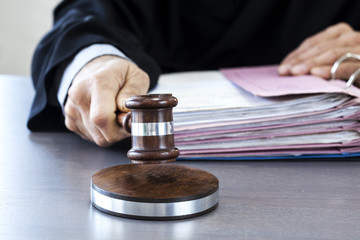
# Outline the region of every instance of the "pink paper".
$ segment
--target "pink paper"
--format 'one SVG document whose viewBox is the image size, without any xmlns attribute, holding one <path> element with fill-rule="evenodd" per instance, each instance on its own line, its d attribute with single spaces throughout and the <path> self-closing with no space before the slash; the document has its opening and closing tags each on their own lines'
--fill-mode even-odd
<svg viewBox="0 0 360 240">
<path fill-rule="evenodd" d="M 257 96 L 268 97 L 280 96 L 298 94 L 332 93 L 336 92 L 341 93 L 346 93 L 360 98 L 360 90 L 353 86 L 347 89 L 345 81 L 337 80 L 326 80 L 312 75 L 294 76 L 280 76 L 277 72 L 277 66 L 264 66 L 260 67 L 234 68 L 224 69 L 220 69 L 224 76 L 235 84 Z"/>
<path fill-rule="evenodd" d="M 199 149 L 183 150 L 179 147 L 181 154 L 185 155 L 192 154 L 199 154 L 220 153 L 237 153 L 246 152 L 269 151 L 274 151 L 272 150 L 282 151 L 286 155 L 288 151 L 296 150 L 297 149 L 301 151 L 308 149 L 334 148 L 332 149 L 338 148 L 340 149 L 344 147 L 359 147 L 359 141 L 355 140 L 357 141 L 353 141 L 346 143 L 335 143 L 313 144 L 305 144 L 285 145 L 281 145 L 254 147 L 232 148 L 223 148 L 203 149 Z"/>
</svg>

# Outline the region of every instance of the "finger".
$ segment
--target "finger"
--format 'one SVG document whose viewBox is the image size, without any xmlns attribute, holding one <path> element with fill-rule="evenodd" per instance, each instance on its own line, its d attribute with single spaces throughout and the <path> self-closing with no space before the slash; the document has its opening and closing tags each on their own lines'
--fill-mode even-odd
<svg viewBox="0 0 360 240">
<path fill-rule="evenodd" d="M 71 117 L 67 116 L 65 118 L 65 125 L 67 128 L 69 130 L 80 135 L 80 132 L 75 122 Z"/>
<path fill-rule="evenodd" d="M 358 47 L 360 42 L 360 33 L 352 31 L 353 32 L 345 32 L 335 40 L 327 41 L 322 44 L 320 43 L 310 50 L 305 52 L 296 59 L 295 58 L 293 63 L 298 65 L 291 67 L 291 73 L 295 75 L 307 74 L 310 69 L 318 65 L 325 65 L 334 63 L 340 57 L 349 52 L 356 53 L 360 52 L 360 48 Z"/>
<path fill-rule="evenodd" d="M 81 135 L 100 146 L 104 147 L 109 146 L 109 142 L 105 139 L 101 132 L 96 128 L 95 124 L 91 121 L 90 116 L 89 108 L 91 107 L 91 101 L 85 100 L 91 98 L 86 94 L 80 95 L 82 94 L 72 94 L 77 91 L 70 91 L 71 89 L 69 91 L 69 97 L 67 101 L 66 108 L 67 115 L 74 119 L 74 123 L 77 127 L 77 134 Z"/>
<path fill-rule="evenodd" d="M 129 67 L 128 73 L 126 76 L 125 82 L 123 87 L 120 91 L 118 95 L 116 100 L 118 109 L 122 112 L 129 112 L 129 111 L 125 106 L 125 101 L 130 97 L 135 95 L 139 95 L 146 94 L 149 88 L 150 83 L 149 76 L 143 71 L 133 64 L 132 63 Z"/>
<path fill-rule="evenodd" d="M 297 48 L 285 57 L 281 63 L 278 70 L 279 74 L 284 75 L 290 74 L 291 69 L 294 65 L 298 65 L 302 59 L 305 59 L 316 54 L 316 52 L 322 51 L 322 49 L 330 49 L 328 48 L 334 45 L 333 41 L 344 33 L 354 31 L 348 24 L 340 23 L 329 27 L 323 31 L 307 39 Z M 307 69 L 302 69 L 300 70 L 304 71 Z M 328 42 L 332 42 L 332 43 L 328 44 Z"/>
<path fill-rule="evenodd" d="M 292 75 L 299 75 L 308 74 L 312 68 L 319 66 L 328 65 L 333 65 L 335 61 L 345 54 L 353 50 L 354 49 L 342 47 L 340 48 L 330 48 L 329 50 L 322 52 L 324 53 L 319 53 L 315 56 L 311 57 L 310 56 L 305 60 L 304 60 L 299 64 L 292 67 L 290 71 Z"/>
<path fill-rule="evenodd" d="M 64 109 L 65 115 L 65 122 L 68 129 L 83 137 L 85 139 L 91 141 L 91 136 L 84 126 L 82 117 L 77 107 L 73 102 L 71 98 L 68 98 Z"/>
<path fill-rule="evenodd" d="M 311 69 L 310 72 L 312 75 L 320 77 L 326 79 L 330 79 L 331 77 L 331 71 L 330 73 L 332 65 L 324 65 L 322 66 L 317 66 Z"/>
<path fill-rule="evenodd" d="M 93 86 L 91 98 L 90 113 L 90 117 L 91 121 L 106 141 L 107 143 L 111 144 L 120 140 L 125 137 L 121 128 L 117 123 L 116 118 L 117 105 L 116 104 L 116 97 L 120 88 L 120 81 L 114 79 L 113 81 L 109 81 L 109 79 L 104 79 L 98 78 L 95 82 Z"/>
<path fill-rule="evenodd" d="M 350 61 L 349 62 L 345 62 L 341 64 L 337 70 L 335 75 L 335 79 L 339 79 L 348 80 L 353 73 L 358 69 L 360 68 L 360 62 Z M 323 66 L 319 66 L 312 69 L 311 68 L 311 72 L 314 76 L 315 75 L 328 79 L 332 78 L 331 77 L 331 71 L 332 65 L 327 65 Z"/>
<path fill-rule="evenodd" d="M 87 116 L 82 118 L 84 118 L 83 124 L 85 129 L 86 128 L 87 129 L 90 135 L 91 139 L 91 141 L 96 143 L 98 146 L 105 147 L 109 146 L 113 143 L 108 142 L 107 140 L 92 121 L 89 116 L 88 114 Z"/>
<path fill-rule="evenodd" d="M 117 114 L 117 121 L 118 125 L 122 127 L 126 132 L 127 133 L 131 133 L 131 114 L 127 113 L 121 113 L 121 112 Z"/>
<path fill-rule="evenodd" d="M 353 29 L 348 24 L 344 23 L 340 23 L 329 27 L 315 35 L 306 39 L 303 43 L 299 44 L 301 45 L 287 57 L 284 60 L 284 62 L 290 62 L 292 58 L 296 58 L 304 52 L 305 52 L 314 48 L 314 47 L 319 45 L 325 41 L 330 41 L 335 39 L 347 32 L 353 31 Z"/>
<path fill-rule="evenodd" d="M 82 138 L 88 141 L 92 141 L 90 137 L 83 134 L 81 133 L 84 131 L 80 130 L 80 129 L 77 123 L 77 121 L 76 121 L 70 117 L 66 117 L 65 120 L 65 124 L 68 129 L 73 132 L 80 136 Z"/>
<path fill-rule="evenodd" d="M 289 61 L 290 67 L 290 73 L 294 75 L 300 75 L 309 73 L 310 69 L 316 65 L 320 65 L 329 64 L 334 62 L 348 50 L 339 45 L 339 42 L 333 41 L 327 41 L 316 46 L 308 50 L 303 52 Z"/>
</svg>

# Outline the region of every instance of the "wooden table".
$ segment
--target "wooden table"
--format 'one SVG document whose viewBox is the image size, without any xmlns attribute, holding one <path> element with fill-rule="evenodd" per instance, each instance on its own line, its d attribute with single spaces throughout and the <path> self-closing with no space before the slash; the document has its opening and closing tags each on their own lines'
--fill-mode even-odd
<svg viewBox="0 0 360 240">
<path fill-rule="evenodd" d="M 107 215 L 93 208 L 90 203 L 90 178 L 98 170 L 115 165 L 130 163 L 126 158 L 127 145 L 104 149 L 87 142 L 70 133 L 32 133 L 25 127 L 33 95 L 30 78 L 0 75 L 0 239 L 52 239 L 158 239 L 247 239 L 251 240 L 264 239 L 288 240 L 321 239 L 359 240 L 360 236 L 360 161 L 353 160 L 253 161 L 182 161 L 181 164 L 197 167 L 212 172 L 220 179 L 220 203 L 218 208 L 209 214 L 192 219 L 175 221 L 146 221 L 126 219 Z"/>
</svg>

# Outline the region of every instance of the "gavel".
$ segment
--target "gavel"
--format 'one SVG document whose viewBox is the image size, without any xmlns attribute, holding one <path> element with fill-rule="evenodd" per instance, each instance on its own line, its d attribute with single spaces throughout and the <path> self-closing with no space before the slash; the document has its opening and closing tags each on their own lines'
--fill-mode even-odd
<svg viewBox="0 0 360 240">
<path fill-rule="evenodd" d="M 189 218 L 205 214 L 215 209 L 218 204 L 219 181 L 213 174 L 200 169 L 174 164 L 179 154 L 179 150 L 175 146 L 172 108 L 177 105 L 178 100 L 170 94 L 150 94 L 135 96 L 127 99 L 125 106 L 132 111 L 120 119 L 122 126 L 131 134 L 132 146 L 127 155 L 133 164 L 118 165 L 100 170 L 92 176 L 91 187 L 91 202 L 94 207 L 106 213 L 122 217 L 149 220 L 168 220 Z"/>
<path fill-rule="evenodd" d="M 134 163 L 141 163 L 145 164 L 154 163 L 161 163 L 174 162 L 179 155 L 179 150 L 174 147 L 174 133 L 172 109 L 177 105 L 178 100 L 170 94 L 151 94 L 147 95 L 140 95 L 132 97 L 126 101 L 125 106 L 132 111 L 120 120 L 122 125 L 127 132 L 131 133 L 132 143 L 132 149 L 127 154 L 128 158 Z"/>
</svg>

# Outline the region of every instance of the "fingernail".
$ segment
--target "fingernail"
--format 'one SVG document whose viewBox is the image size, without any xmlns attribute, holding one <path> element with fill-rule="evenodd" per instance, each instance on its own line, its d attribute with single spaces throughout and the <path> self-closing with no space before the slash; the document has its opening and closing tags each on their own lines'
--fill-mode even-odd
<svg viewBox="0 0 360 240">
<path fill-rule="evenodd" d="M 298 64 L 300 65 L 295 65 L 291 70 L 292 73 L 296 75 L 303 74 L 309 73 L 308 72 L 308 68 L 307 66 L 303 64 Z"/>
<path fill-rule="evenodd" d="M 283 64 L 285 65 L 280 65 L 278 69 L 278 73 L 281 75 L 285 75 L 290 73 L 291 65 L 287 64 Z"/>
</svg>

